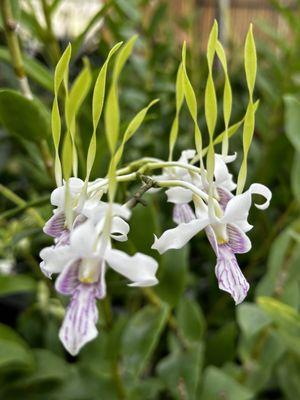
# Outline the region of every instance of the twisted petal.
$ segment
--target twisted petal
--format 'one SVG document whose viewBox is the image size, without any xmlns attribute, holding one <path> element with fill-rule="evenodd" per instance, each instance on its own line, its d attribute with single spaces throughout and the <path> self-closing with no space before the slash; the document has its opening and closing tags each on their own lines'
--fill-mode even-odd
<svg viewBox="0 0 300 400">
<path fill-rule="evenodd" d="M 178 161 L 184 163 L 188 164 L 189 160 L 193 158 L 195 156 L 196 152 L 196 151 L 192 149 L 190 149 L 182 151 L 181 155 Z"/>
<path fill-rule="evenodd" d="M 162 236 L 158 239 L 155 235 L 155 240 L 151 248 L 157 250 L 161 255 L 165 252 L 170 249 L 180 249 L 194 236 L 205 227 L 207 226 L 209 222 L 208 218 L 203 220 L 197 219 L 191 221 L 191 222 L 179 224 L 176 228 L 165 231 Z"/>
<path fill-rule="evenodd" d="M 120 250 L 108 249 L 105 255 L 105 258 L 110 267 L 133 282 L 130 286 L 139 286 L 143 287 L 148 286 L 152 286 L 158 283 L 158 281 L 155 275 L 157 270 L 158 266 L 157 262 L 151 257 L 137 252 L 134 256 L 130 256 Z"/>
<path fill-rule="evenodd" d="M 247 282 L 240 269 L 235 256 L 231 248 L 227 245 L 218 245 L 218 254 L 217 263 L 215 270 L 216 276 L 218 280 L 219 288 L 227 292 L 231 295 L 234 300 L 236 305 L 241 303 L 245 298 L 249 289 L 249 283 Z"/>
<path fill-rule="evenodd" d="M 262 195 L 266 199 L 265 203 L 259 205 L 255 204 L 256 207 L 260 209 L 266 209 L 269 205 L 272 195 L 271 191 L 265 186 L 260 184 L 252 184 L 247 191 L 242 194 L 233 197 L 228 203 L 226 207 L 223 219 L 223 222 L 228 223 L 233 223 L 239 227 L 246 232 L 253 227 L 247 221 L 252 201 L 252 195 L 257 194 Z"/>
<path fill-rule="evenodd" d="M 55 213 L 54 214 L 46 223 L 43 229 L 44 233 L 50 236 L 55 238 L 60 236 L 63 232 L 65 229 L 65 213 L 60 211 Z"/>
<path fill-rule="evenodd" d="M 74 260 L 72 253 L 69 246 L 50 246 L 52 247 L 47 247 L 41 250 L 40 255 L 43 261 L 39 264 L 42 270 L 49 278 L 52 273 L 60 273 L 63 269 L 70 261 Z"/>
<path fill-rule="evenodd" d="M 168 199 L 168 202 L 176 204 L 185 204 L 191 202 L 193 197 L 193 194 L 191 190 L 180 187 L 173 187 L 165 191 Z"/>
<path fill-rule="evenodd" d="M 77 287 L 73 294 L 71 301 L 69 305 L 62 325 L 59 333 L 59 337 L 64 346 L 69 353 L 74 356 L 78 354 L 81 348 L 88 342 L 94 339 L 98 334 L 96 326 L 98 319 L 98 311 L 96 306 L 97 284 L 84 284 L 80 283 Z"/>
<path fill-rule="evenodd" d="M 189 204 L 175 204 L 173 208 L 173 220 L 176 224 L 187 223 L 191 221 L 196 218 L 194 212 Z"/>
<path fill-rule="evenodd" d="M 126 241 L 128 238 L 127 236 L 129 231 L 129 227 L 128 223 L 123 220 L 122 218 L 118 217 L 113 217 L 112 221 L 111 232 L 111 237 L 116 240 L 122 242 Z"/>
</svg>

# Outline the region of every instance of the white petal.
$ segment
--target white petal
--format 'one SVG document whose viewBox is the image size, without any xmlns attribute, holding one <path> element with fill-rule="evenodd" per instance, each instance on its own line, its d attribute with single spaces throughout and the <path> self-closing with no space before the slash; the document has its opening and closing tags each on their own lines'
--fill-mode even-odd
<svg viewBox="0 0 300 400">
<path fill-rule="evenodd" d="M 119 250 L 111 249 L 105 253 L 105 258 L 110 267 L 133 282 L 130 286 L 152 286 L 158 283 L 158 281 L 155 275 L 158 267 L 158 263 L 153 258 L 141 253 L 137 253 L 133 256 L 130 256 L 124 252 Z"/>
<path fill-rule="evenodd" d="M 178 161 L 184 163 L 188 163 L 190 159 L 191 159 L 195 156 L 196 152 L 195 150 L 191 149 L 187 150 L 182 151 L 181 155 Z"/>
<path fill-rule="evenodd" d="M 110 236 L 114 239 L 121 242 L 125 241 L 128 239 L 127 236 L 129 232 L 129 228 L 130 230 L 128 223 L 123 220 L 122 218 L 118 217 L 113 217 L 112 219 L 111 232 Z"/>
<path fill-rule="evenodd" d="M 74 260 L 70 246 L 58 246 L 60 247 L 50 246 L 52 247 L 47 247 L 41 250 L 40 254 L 39 254 L 43 261 L 41 263 L 41 269 L 47 274 L 51 276 L 52 273 L 60 273 L 63 269 L 70 261 Z"/>
<path fill-rule="evenodd" d="M 74 356 L 78 354 L 81 348 L 88 342 L 94 339 L 98 334 L 96 326 L 98 318 L 98 312 L 96 304 L 96 297 L 97 289 L 96 284 L 79 284 L 72 297 L 71 302 L 68 308 L 61 328 L 59 333 L 59 337 L 64 346 L 69 353 Z"/>
<path fill-rule="evenodd" d="M 87 221 L 83 223 L 74 229 L 71 233 L 70 238 L 70 242 L 73 253 L 75 257 L 91 257 L 94 252 L 95 241 L 97 237 L 97 233 L 95 228 L 91 221 L 87 219 Z"/>
<path fill-rule="evenodd" d="M 86 201 L 85 201 L 81 211 L 81 213 L 89 219 L 90 219 L 95 223 L 99 222 L 102 218 L 104 218 L 107 208 L 105 205 L 106 203 L 100 201 L 95 199 L 91 199 Z"/>
<path fill-rule="evenodd" d="M 270 190 L 266 186 L 259 184 L 252 184 L 248 190 L 242 194 L 233 197 L 228 203 L 226 207 L 223 219 L 223 222 L 229 223 L 233 223 L 239 226 L 242 230 L 246 231 L 250 230 L 252 226 L 248 224 L 248 221 L 247 221 L 252 201 L 252 194 L 259 194 L 266 198 L 266 202 L 261 205 L 256 205 L 257 208 L 263 209 L 267 208 L 270 202 L 272 195 Z"/>
<path fill-rule="evenodd" d="M 216 156 L 221 157 L 223 161 L 227 164 L 227 163 L 231 163 L 236 160 L 237 156 L 237 152 L 233 153 L 235 154 L 224 156 L 221 154 L 215 154 Z"/>
<path fill-rule="evenodd" d="M 165 191 L 168 199 L 168 202 L 176 204 L 184 204 L 188 203 L 192 201 L 193 194 L 191 190 L 180 187 L 173 187 Z"/>
<path fill-rule="evenodd" d="M 233 252 L 228 245 L 222 245 L 218 247 L 219 257 L 218 255 L 217 264 L 215 268 L 216 278 L 217 276 L 219 287 L 220 289 L 230 293 L 234 300 L 236 305 L 241 303 L 245 298 L 249 289 L 249 284 L 246 280 L 240 269 L 235 256 Z"/>
<path fill-rule="evenodd" d="M 223 156 L 215 155 L 215 169 L 214 173 L 216 185 L 218 187 L 226 189 L 230 191 L 234 190 L 236 188 L 236 184 L 233 181 L 232 176 L 229 172 L 226 164 L 222 157 Z"/>
<path fill-rule="evenodd" d="M 64 208 L 65 190 L 65 182 L 64 185 L 57 188 L 52 192 L 51 197 L 51 204 L 61 208 Z M 69 183 L 69 187 L 70 193 L 72 198 L 80 193 L 83 187 L 84 183 L 81 179 L 73 177 L 71 177 L 68 182 Z"/>
<path fill-rule="evenodd" d="M 262 196 L 266 199 L 265 203 L 261 204 L 256 204 L 255 202 L 255 206 L 259 209 L 263 210 L 269 207 L 270 202 L 272 197 L 272 193 L 269 188 L 264 185 L 256 183 L 253 183 L 248 190 L 252 193 L 250 194 L 258 194 Z"/>
<path fill-rule="evenodd" d="M 161 255 L 165 252 L 170 249 L 180 249 L 194 236 L 206 226 L 208 225 L 208 219 L 198 220 L 200 219 L 196 219 L 188 223 L 183 223 L 177 226 L 176 228 L 165 231 L 162 236 L 158 239 L 155 235 L 155 240 L 151 248 L 157 250 Z"/>
<path fill-rule="evenodd" d="M 205 232 L 208 239 L 216 255 L 217 257 L 218 255 L 218 245 L 215 233 L 211 226 L 209 225 L 205 228 Z"/>
</svg>

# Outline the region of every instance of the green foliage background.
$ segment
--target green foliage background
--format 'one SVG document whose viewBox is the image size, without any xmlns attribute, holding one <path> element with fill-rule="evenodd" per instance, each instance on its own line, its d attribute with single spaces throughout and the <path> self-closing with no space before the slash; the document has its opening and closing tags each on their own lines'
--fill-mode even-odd
<svg viewBox="0 0 300 400">
<path fill-rule="evenodd" d="M 49 193 L 55 187 L 49 164 L 53 151 L 50 133 L 50 111 L 53 98 L 53 72 L 60 53 L 68 44 L 57 41 L 49 27 L 41 27 L 33 13 L 20 10 L 17 2 L 13 2 L 15 19 L 28 30 L 40 46 L 33 57 L 25 41 L 23 50 L 25 67 L 35 99 L 30 102 L 19 93 L 4 35 L 1 30 L 0 63 L 0 180 L 0 260 L 10 260 L 15 264 L 13 275 L 0 275 L 0 398 L 11 400 L 18 399 L 77 400 L 152 399 L 205 400 L 300 399 L 300 221 L 299 217 L 300 195 L 300 32 L 299 5 L 292 11 L 272 0 L 274 7 L 287 22 L 292 35 L 276 34 L 264 24 L 265 36 L 257 41 L 259 66 L 255 97 L 261 100 L 256 114 L 257 124 L 249 156 L 248 181 L 265 183 L 273 192 L 273 200 L 267 213 L 251 212 L 250 220 L 255 226 L 250 235 L 253 245 L 252 251 L 238 258 L 251 287 L 247 301 L 236 308 L 228 295 L 218 290 L 214 272 L 214 255 L 201 234 L 184 250 L 170 252 L 160 257 L 150 249 L 153 240 L 152 233 L 159 233 L 171 224 L 171 208 L 165 201 L 163 194 L 148 198 L 148 207 L 139 206 L 134 210 L 129 240 L 124 246 L 128 252 L 142 251 L 158 258 L 160 284 L 153 290 L 131 290 L 115 274 L 108 274 L 108 296 L 100 305 L 99 337 L 84 348 L 75 360 L 64 352 L 57 335 L 67 300 L 54 293 L 53 284 L 40 273 L 38 253 L 42 247 L 51 244 L 41 230 L 43 219 L 50 217 Z M 146 154 L 164 158 L 168 157 L 168 138 L 175 112 L 175 87 L 176 73 L 180 60 L 180 44 L 174 40 L 176 25 L 189 33 L 189 72 L 198 96 L 200 125 L 204 130 L 203 95 L 207 72 L 205 58 L 198 48 L 199 38 L 194 35 L 195 16 L 170 22 L 171 1 L 156 2 L 149 11 L 149 2 L 144 0 L 114 0 L 108 2 L 83 33 L 73 40 L 70 79 L 74 78 L 82 67 L 84 57 L 89 56 L 94 79 L 110 48 L 117 42 L 138 33 L 139 37 L 134 52 L 120 79 L 121 125 L 125 127 L 133 115 L 154 98 L 160 98 L 159 104 L 150 111 L 142 128 L 126 148 L 125 161 L 133 160 Z M 232 121 L 242 119 L 247 103 L 247 90 L 244 77 L 241 49 L 232 47 L 230 51 L 229 66 L 234 96 Z M 79 160 L 86 154 L 92 130 L 91 113 L 91 93 L 80 109 L 78 120 L 78 139 L 82 149 Z M 97 131 L 98 149 L 92 178 L 102 176 L 106 170 L 109 155 L 102 121 Z M 181 115 L 178 145 L 175 152 L 191 147 L 193 142 L 193 127 L 186 108 Z M 86 47 L 83 41 L 95 21 L 104 18 L 98 46 Z M 129 198 L 135 187 L 122 185 L 118 200 L 123 201 Z M 222 99 L 223 77 L 220 69 L 216 81 L 218 99 Z M 232 151 L 240 151 L 242 147 L 240 131 L 232 140 Z M 54 0 L 45 8 L 50 20 L 60 1 Z M 218 133 L 224 129 L 221 122 L 217 126 Z"/>
</svg>

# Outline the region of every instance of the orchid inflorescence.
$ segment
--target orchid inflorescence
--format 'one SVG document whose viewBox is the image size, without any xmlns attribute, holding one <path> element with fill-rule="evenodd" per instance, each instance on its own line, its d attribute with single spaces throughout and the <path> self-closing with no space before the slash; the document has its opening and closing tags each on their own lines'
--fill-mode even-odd
<svg viewBox="0 0 300 400">
<path fill-rule="evenodd" d="M 68 84 L 68 67 L 71 55 L 71 44 L 67 47 L 56 67 L 54 82 L 55 94 L 52 111 L 52 129 L 55 152 L 55 174 L 57 187 L 51 194 L 51 204 L 56 207 L 53 214 L 44 227 L 44 232 L 54 239 L 54 245 L 43 249 L 40 254 L 42 271 L 49 278 L 56 273 L 55 289 L 61 294 L 71 298 L 59 335 L 62 342 L 70 354 L 76 355 L 85 344 L 98 335 L 96 325 L 98 318 L 96 300 L 105 298 L 106 293 L 105 273 L 108 266 L 132 282 L 128 286 L 151 286 L 158 283 L 156 276 L 158 264 L 154 258 L 139 252 L 132 256 L 114 248 L 115 241 L 126 241 L 130 228 L 128 222 L 136 202 L 129 201 L 123 205 L 115 202 L 118 184 L 144 179 L 144 191 L 155 194 L 156 190 L 165 189 L 168 201 L 173 204 L 173 220 L 177 227 L 165 231 L 159 238 L 155 236 L 152 248 L 162 254 L 168 250 L 181 248 L 203 229 L 217 259 L 215 270 L 219 288 L 229 293 L 237 304 L 241 303 L 247 295 L 249 285 L 238 265 L 236 254 L 249 252 L 252 243 L 246 234 L 252 227 L 247 221 L 253 194 L 259 194 L 265 198 L 264 204 L 255 204 L 257 208 L 266 209 L 271 199 L 271 191 L 262 184 L 254 183 L 244 192 L 247 173 L 247 158 L 254 131 L 255 112 L 258 104 L 253 102 L 253 92 L 256 74 L 256 52 L 251 26 L 247 35 L 245 46 L 245 68 L 249 97 L 249 101 L 244 119 L 230 126 L 232 95 L 224 49 L 218 39 L 218 27 L 216 21 L 209 36 L 207 52 L 208 76 L 205 93 L 205 115 L 209 138 L 208 148 L 202 148 L 202 135 L 198 123 L 196 96 L 186 71 L 186 48 L 184 44 L 176 82 L 176 114 L 171 128 L 168 161 L 149 157 L 136 160 L 118 169 L 126 143 L 140 127 L 148 111 L 158 100 L 153 101 L 132 119 L 120 140 L 120 117 L 118 97 L 118 82 L 119 76 L 132 50 L 136 37 L 131 38 L 126 44 L 119 43 L 111 50 L 98 75 L 93 92 L 92 105 L 93 130 L 87 156 L 85 180 L 79 179 L 76 134 L 76 115 L 89 90 L 91 82 L 90 66 L 87 62 L 69 91 Z M 104 115 L 106 136 L 111 156 L 107 176 L 91 181 L 90 177 L 96 155 L 96 132 L 103 109 L 106 90 L 106 78 L 109 61 L 117 53 L 112 75 L 112 81 L 107 95 Z M 178 136 L 180 111 L 185 100 L 194 124 L 195 150 L 184 150 L 178 161 L 173 161 L 173 152 Z M 217 56 L 225 76 L 223 103 L 224 132 L 215 137 L 215 130 L 217 118 L 217 103 L 213 75 L 213 64 Z M 227 165 L 235 161 L 237 154 L 229 155 L 229 139 L 243 124 L 243 159 L 236 185 Z M 60 156 L 61 123 L 59 103 L 60 86 L 64 86 L 66 132 L 63 143 L 62 158 Z M 221 154 L 215 153 L 215 145 L 222 144 Z"/>
</svg>

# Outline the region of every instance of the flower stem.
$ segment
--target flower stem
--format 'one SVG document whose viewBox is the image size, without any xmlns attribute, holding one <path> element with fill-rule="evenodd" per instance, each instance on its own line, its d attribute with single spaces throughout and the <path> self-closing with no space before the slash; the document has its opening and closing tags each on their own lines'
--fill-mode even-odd
<svg viewBox="0 0 300 400">
<path fill-rule="evenodd" d="M 13 67 L 17 78 L 19 82 L 20 89 L 23 95 L 29 99 L 33 98 L 32 94 L 25 71 L 23 60 L 18 38 L 16 33 L 17 25 L 16 21 L 14 19 L 11 7 L 11 3 L 10 0 L 0 0 L 0 5 L 4 28 L 6 39 L 12 62 Z"/>
<path fill-rule="evenodd" d="M 13 192 L 8 188 L 1 184 L 0 185 L 0 193 L 18 206 L 12 210 L 8 210 L 8 211 L 0 215 L 0 220 L 2 219 L 11 217 L 21 212 L 26 210 L 31 216 L 35 218 L 39 226 L 43 227 L 45 223 L 44 219 L 40 215 L 36 210 L 32 207 L 47 201 L 50 199 L 48 195 L 47 198 L 37 199 L 30 202 L 27 202 L 21 198 Z"/>
<path fill-rule="evenodd" d="M 59 45 L 55 37 L 52 26 L 51 15 L 49 6 L 47 2 L 47 0 L 41 0 L 44 16 L 47 28 L 47 39 L 49 46 L 49 48 L 50 56 L 54 65 L 57 63 L 60 57 L 60 53 L 61 53 Z"/>
<path fill-rule="evenodd" d="M 44 164 L 46 169 L 49 176 L 52 181 L 55 181 L 54 165 L 52 156 L 51 155 L 48 144 L 46 140 L 42 140 L 39 144 L 39 147 Z"/>
<path fill-rule="evenodd" d="M 146 205 L 145 201 L 142 200 L 142 196 L 151 188 L 157 186 L 156 182 L 152 179 L 148 177 L 144 176 L 142 179 L 144 183 L 142 186 L 126 204 L 127 207 L 131 209 L 135 207 L 138 203 L 141 203 L 142 205 Z"/>
</svg>

